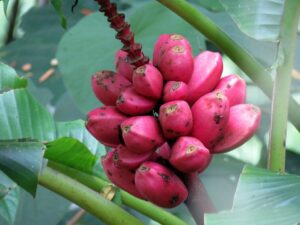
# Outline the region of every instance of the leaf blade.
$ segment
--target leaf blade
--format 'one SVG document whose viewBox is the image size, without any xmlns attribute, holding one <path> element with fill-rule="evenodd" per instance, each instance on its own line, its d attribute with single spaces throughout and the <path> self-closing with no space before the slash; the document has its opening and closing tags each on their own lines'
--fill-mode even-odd
<svg viewBox="0 0 300 225">
<path fill-rule="evenodd" d="M 38 175 L 42 167 L 43 156 L 44 152 L 44 145 L 38 142 L 28 141 L 19 141 L 0 141 L 0 168 L 4 173 L 32 195 L 34 196 L 35 194 L 38 182 Z"/>
<path fill-rule="evenodd" d="M 283 12 L 283 8 L 284 0 L 254 0 L 250 1 L 228 0 L 220 0 L 221 3 L 230 15 L 242 32 L 255 39 L 265 41 L 277 41 L 279 33 L 279 29 L 281 21 L 281 17 Z"/>
</svg>

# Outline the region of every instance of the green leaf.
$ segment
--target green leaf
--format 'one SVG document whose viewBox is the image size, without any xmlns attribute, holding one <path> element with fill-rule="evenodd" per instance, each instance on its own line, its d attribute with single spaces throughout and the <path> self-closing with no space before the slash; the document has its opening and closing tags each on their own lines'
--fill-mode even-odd
<svg viewBox="0 0 300 225">
<path fill-rule="evenodd" d="M 96 160 L 96 161 L 93 166 L 93 170 L 91 167 L 88 171 L 86 169 L 82 171 L 87 172 L 98 176 L 102 178 L 106 177 L 105 176 L 102 165 L 100 161 L 101 156 L 105 155 L 106 154 L 106 150 L 104 145 L 103 145 L 99 142 L 89 133 L 85 127 L 85 122 L 81 120 L 76 120 L 74 121 L 64 122 L 60 122 L 56 124 L 57 130 L 57 137 L 70 137 L 74 138 L 78 140 L 85 145 L 85 149 L 86 148 L 95 156 Z M 73 167 L 77 169 L 80 169 L 77 164 L 77 162 L 73 162 L 75 163 L 74 165 L 68 164 L 68 166 Z M 64 164 L 66 163 L 64 162 L 60 162 Z"/>
<path fill-rule="evenodd" d="M 28 138 L 36 139 L 42 141 L 49 140 L 53 140 L 55 135 L 54 131 L 55 129 L 53 119 L 49 113 L 29 94 L 27 90 L 23 89 L 16 89 L 0 94 L 0 131 L 1 135 L 0 140 Z"/>
<path fill-rule="evenodd" d="M 271 41 L 277 41 L 279 33 L 279 30 L 283 8 L 284 0 L 254 0 L 250 1 L 232 0 L 219 0 L 238 26 L 242 32 L 258 40 Z"/>
<path fill-rule="evenodd" d="M 272 225 L 276 224 L 285 225 L 297 225 L 300 220 L 299 207 L 290 206 L 286 206 L 286 207 L 266 209 L 262 210 L 245 211 L 239 212 L 240 211 L 234 212 L 223 212 L 219 214 L 207 214 L 205 217 L 205 225 L 250 225 Z"/>
<path fill-rule="evenodd" d="M 86 117 L 86 115 L 80 112 L 78 108 L 75 104 L 73 100 L 68 92 L 65 92 L 65 94 L 63 94 L 57 102 L 55 106 L 54 119 L 57 121 L 66 121 L 80 119 L 85 119 Z"/>
<path fill-rule="evenodd" d="M 300 216 L 299 212 L 300 208 L 300 177 L 295 175 L 283 174 L 279 174 L 263 169 L 248 166 L 244 168 L 240 178 L 234 200 L 232 211 L 216 214 L 208 214 L 205 216 L 206 220 L 206 224 L 210 225 L 219 224 L 217 225 L 237 224 L 242 225 L 246 224 L 271 225 L 276 221 L 276 224 L 284 225 L 295 224 L 300 221 Z"/>
<path fill-rule="evenodd" d="M 300 154 L 300 134 L 298 130 L 289 122 L 288 123 L 287 129 L 286 142 L 286 148 L 296 153 Z"/>
<path fill-rule="evenodd" d="M 39 185 L 34 199 L 26 191 L 21 190 L 20 196 L 20 200 L 14 225 L 57 225 L 61 219 L 70 207 L 70 202 L 55 193 L 40 186 Z M 0 224 L 3 225 L 10 225 L 4 221 L 0 219 Z"/>
<path fill-rule="evenodd" d="M 57 57 L 60 63 L 59 68 L 63 75 L 63 79 L 66 86 L 74 101 L 84 114 L 92 109 L 102 104 L 95 98 L 91 88 L 90 79 L 93 74 L 99 70 L 110 69 L 114 70 L 114 55 L 117 50 L 121 48 L 121 44 L 115 38 L 115 31 L 111 29 L 105 17 L 101 13 L 96 13 L 84 18 L 64 35 L 59 44 L 57 53 Z M 128 18 L 136 37 L 135 39 L 143 45 L 143 51 L 151 58 L 154 44 L 159 35 L 163 33 L 180 33 L 187 37 L 193 46 L 195 53 L 199 52 L 199 46 L 203 41 L 190 25 L 168 10 L 163 6 L 156 2 L 146 3 L 142 8 L 135 8 L 134 14 Z M 152 16 L 155 11 L 155 17 Z"/>
<path fill-rule="evenodd" d="M 244 163 L 229 156 L 224 154 L 220 154 L 214 156 L 209 166 L 203 173 L 199 174 L 199 177 L 202 181 L 209 195 L 217 210 L 226 210 L 231 209 L 236 188 L 239 176 L 245 164 Z"/>
<path fill-rule="evenodd" d="M 41 86 L 38 79 L 51 67 L 55 69 L 54 75 L 46 81 L 42 83 L 44 87 L 51 90 L 54 96 L 52 100 L 52 104 L 59 99 L 59 98 L 65 91 L 60 72 L 57 68 L 50 65 L 52 59 L 55 58 L 55 54 L 58 42 L 65 31 L 59 24 L 59 19 L 55 11 L 49 3 L 48 5 L 41 7 L 34 7 L 31 9 L 22 17 L 21 28 L 25 33 L 22 37 L 10 43 L 2 48 L 3 56 L 0 56 L 1 60 L 8 64 L 14 63 L 17 71 L 22 71 L 22 66 L 27 63 L 31 64 L 32 67 L 30 71 L 26 72 L 26 75 L 30 76 L 30 80 L 34 82 L 36 86 Z M 83 15 L 79 16 L 74 14 L 72 18 L 69 19 L 70 24 L 75 22 L 73 21 L 79 18 Z M 63 1 L 69 4 L 71 4 L 71 1 Z"/>
<path fill-rule="evenodd" d="M 89 133 L 85 127 L 85 121 L 81 120 L 73 120 L 75 121 L 61 122 L 56 123 L 57 133 L 57 138 L 62 137 L 69 137 L 77 139 L 79 141 L 84 144 L 91 153 L 95 155 L 96 154 L 100 152 L 104 152 L 101 154 L 105 154 L 105 150 L 103 146 Z"/>
<path fill-rule="evenodd" d="M 86 146 L 77 140 L 72 138 L 61 138 L 47 144 L 47 150 L 44 157 L 55 162 L 77 169 L 84 172 L 92 173 L 94 165 L 96 161 L 96 157 L 88 150 Z"/>
<path fill-rule="evenodd" d="M 219 0 L 192 0 L 191 2 L 199 5 L 207 9 L 208 10 L 215 12 L 217 12 L 224 11 L 224 7 L 222 5 Z"/>
<path fill-rule="evenodd" d="M 259 138 L 257 136 L 253 136 L 253 137 L 241 146 L 225 154 L 232 156 L 230 157 L 232 157 L 249 164 L 256 165 L 260 162 L 262 152 L 263 148 L 263 145 Z"/>
<path fill-rule="evenodd" d="M 51 0 L 51 4 L 52 4 L 57 13 L 60 17 L 61 26 L 65 29 L 67 29 L 67 21 L 64 15 L 64 13 L 62 9 L 62 4 L 61 0 Z"/>
<path fill-rule="evenodd" d="M 8 224 L 13 225 L 15 221 L 19 204 L 20 192 L 20 188 L 18 187 L 14 187 L 4 198 L 0 200 L 0 216 L 1 216 L 6 220 Z"/>
<path fill-rule="evenodd" d="M 60 63 L 59 68 L 63 75 L 63 80 L 69 92 L 77 105 L 84 114 L 97 106 L 101 105 L 92 92 L 90 81 L 91 76 L 98 70 L 107 69 L 113 69 L 114 53 L 122 46 L 114 38 L 114 32 L 109 26 L 106 18 L 99 13 L 95 13 L 81 20 L 77 25 L 72 28 L 64 35 L 59 44 L 57 53 L 57 57 Z"/>
<path fill-rule="evenodd" d="M 14 69 L 5 64 L 0 62 L 0 93 L 13 89 L 21 88 L 25 88 L 27 85 L 27 80 L 17 75 Z"/>
<path fill-rule="evenodd" d="M 1 170 L 19 185 L 34 196 L 35 195 L 38 179 L 38 175 L 40 171 L 42 166 L 42 162 L 44 151 L 44 145 L 40 143 L 36 142 L 12 141 L 0 141 L 0 170 Z"/>
<path fill-rule="evenodd" d="M 2 0 L 3 2 L 3 9 L 6 16 L 7 16 L 7 10 L 8 8 L 9 0 Z"/>
<path fill-rule="evenodd" d="M 300 176 L 285 174 L 287 175 L 282 175 L 268 171 L 268 170 L 252 167 L 245 167 L 242 174 L 238 185 L 235 199 L 233 209 L 243 210 L 269 208 L 273 207 L 274 208 L 283 206 L 287 205 L 298 204 L 300 210 Z"/>
<path fill-rule="evenodd" d="M 12 190 L 15 186 L 14 182 L 10 179 L 2 172 L 0 170 L 0 200 Z"/>
</svg>

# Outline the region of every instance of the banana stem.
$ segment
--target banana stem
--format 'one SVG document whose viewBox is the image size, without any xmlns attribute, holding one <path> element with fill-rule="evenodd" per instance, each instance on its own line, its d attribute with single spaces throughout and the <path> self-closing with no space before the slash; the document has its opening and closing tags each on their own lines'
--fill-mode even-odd
<svg viewBox="0 0 300 225">
<path fill-rule="evenodd" d="M 274 171 L 283 173 L 285 170 L 285 143 L 287 126 L 289 97 L 290 93 L 291 76 L 295 57 L 296 41 L 299 17 L 300 13 L 300 1 L 296 0 L 285 0 L 284 9 L 280 28 L 279 41 L 279 48 L 277 58 L 277 68 L 273 91 L 271 118 L 271 125 L 268 151 L 269 149 L 268 162 L 268 168 Z"/>
</svg>

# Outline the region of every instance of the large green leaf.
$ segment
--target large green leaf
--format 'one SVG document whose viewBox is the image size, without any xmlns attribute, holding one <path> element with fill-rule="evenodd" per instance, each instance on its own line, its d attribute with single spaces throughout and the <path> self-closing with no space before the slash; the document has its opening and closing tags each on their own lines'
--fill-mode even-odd
<svg viewBox="0 0 300 225">
<path fill-rule="evenodd" d="M 56 124 L 57 128 L 57 137 L 71 137 L 76 139 L 82 143 L 81 148 L 78 152 L 86 152 L 86 148 L 93 154 L 95 158 L 95 162 L 88 170 L 81 167 L 81 160 L 75 160 L 71 163 L 66 159 L 59 161 L 61 163 L 74 168 L 83 170 L 83 171 L 97 175 L 103 178 L 105 175 L 102 165 L 100 161 L 100 157 L 104 155 L 106 152 L 105 146 L 101 144 L 86 130 L 85 126 L 85 122 L 81 120 L 74 120 L 76 121 L 64 122 L 60 122 Z M 90 158 L 90 154 L 85 154 L 85 158 Z M 71 152 L 64 154 L 75 154 Z"/>
<path fill-rule="evenodd" d="M 16 186 L 14 182 L 10 179 L 2 172 L 0 170 L 0 200 L 7 194 Z"/>
<path fill-rule="evenodd" d="M 16 218 L 17 210 L 19 205 L 20 189 L 19 187 L 14 187 L 4 198 L 0 200 L 0 216 L 2 216 L 7 222 L 7 223 L 11 225 L 14 224 Z"/>
<path fill-rule="evenodd" d="M 220 2 L 220 0 L 191 0 L 191 2 L 199 5 L 206 8 L 207 9 L 211 11 L 217 12 L 225 10 L 224 9 L 224 8 Z"/>
<path fill-rule="evenodd" d="M 225 154 L 232 156 L 232 157 L 247 163 L 249 164 L 256 165 L 260 162 L 261 158 L 262 151 L 263 149 L 263 145 L 259 138 L 257 136 L 253 136 L 253 137 L 241 146 Z"/>
<path fill-rule="evenodd" d="M 5 15 L 7 15 L 7 11 L 9 0 L 0 0 L 3 1 L 3 8 Z"/>
<path fill-rule="evenodd" d="M 55 56 L 56 47 L 60 38 L 64 32 L 63 28 L 59 24 L 59 19 L 52 6 L 49 5 L 41 8 L 33 7 L 30 11 L 26 13 L 22 19 L 21 28 L 25 33 L 23 37 L 5 46 L 1 49 L 2 53 L 0 58 L 8 64 L 15 63 L 15 68 L 20 71 L 22 71 L 22 66 L 28 63 L 33 67 L 27 72 L 31 75 L 31 79 L 36 84 L 40 85 L 39 80 L 40 76 L 46 72 L 51 67 L 50 62 Z M 65 89 L 61 81 L 61 77 L 57 69 L 55 75 L 42 84 L 43 86 L 52 89 L 56 99 L 65 91 Z"/>
<path fill-rule="evenodd" d="M 231 16 L 240 29 L 246 34 L 254 38 L 259 40 L 276 41 L 278 37 L 279 33 L 279 29 L 283 10 L 283 6 L 284 0 L 253 0 L 249 1 L 233 0 L 220 0 L 224 7 Z"/>
<path fill-rule="evenodd" d="M 243 171 L 238 185 L 235 199 L 233 209 L 243 210 L 258 209 L 271 207 L 275 208 L 288 205 L 298 205 L 300 211 L 300 176 L 285 174 L 287 175 L 282 175 L 268 171 L 268 170 L 251 167 L 246 167 Z"/>
<path fill-rule="evenodd" d="M 62 137 L 69 137 L 74 138 L 83 143 L 92 154 L 97 155 L 101 151 L 103 155 L 105 152 L 104 146 L 99 143 L 89 132 L 85 127 L 85 121 L 81 120 L 73 120 L 75 121 L 64 122 L 60 122 L 56 123 L 57 133 L 57 138 Z"/>
<path fill-rule="evenodd" d="M 51 0 L 51 3 L 58 14 L 60 18 L 60 22 L 62 27 L 66 29 L 67 27 L 67 21 L 64 15 L 64 13 L 62 8 L 62 4 L 61 0 Z"/>
<path fill-rule="evenodd" d="M 97 70 L 106 69 L 113 69 L 114 52 L 122 46 L 114 38 L 114 32 L 109 26 L 105 17 L 98 13 L 96 13 L 83 19 L 75 26 L 68 31 L 62 38 L 57 51 L 57 57 L 60 62 L 59 67 L 63 75 L 64 82 L 69 92 L 77 105 L 82 111 L 84 113 L 100 105 L 100 102 L 93 95 L 90 83 L 91 75 L 95 73 Z"/>
<path fill-rule="evenodd" d="M 24 34 L 22 37 L 12 42 L 0 49 L 1 53 L 0 58 L 8 64 L 14 64 L 17 71 L 22 71 L 22 66 L 28 63 L 32 65 L 30 71 L 26 72 L 31 78 L 35 85 L 45 87 L 53 93 L 52 105 L 56 102 L 65 91 L 65 88 L 62 81 L 60 72 L 55 66 L 51 66 L 51 60 L 55 58 L 55 54 L 59 40 L 65 31 L 59 24 L 59 18 L 53 7 L 49 4 L 42 7 L 33 7 L 22 17 L 22 21 L 20 26 Z M 68 20 L 70 26 L 74 25 L 83 16 L 79 9 L 73 13 L 70 11 L 73 1 L 62 1 L 62 7 Z M 39 81 L 40 76 L 44 74 L 50 67 L 55 69 L 54 75 L 41 84 Z M 92 1 L 79 1 L 78 8 L 82 9 L 85 5 L 96 4 Z M 27 5 L 28 0 L 21 5 Z"/>
<path fill-rule="evenodd" d="M 299 224 L 300 220 L 299 207 L 289 206 L 284 207 L 276 208 L 267 208 L 263 210 L 259 210 L 236 212 L 223 212 L 217 215 L 213 214 L 209 215 L 210 214 L 206 215 L 205 220 L 205 225 L 295 225 Z"/>
<path fill-rule="evenodd" d="M 229 156 L 222 154 L 213 156 L 212 161 L 207 169 L 201 174 L 200 173 L 200 178 L 204 184 L 205 187 L 217 210 L 225 210 L 231 209 L 233 201 L 233 197 L 235 192 L 239 176 L 243 168 L 244 163 Z"/>
<path fill-rule="evenodd" d="M 44 188 L 39 186 L 37 190 L 36 197 L 34 198 L 24 191 L 21 190 L 19 206 L 18 205 L 17 213 L 14 225 L 57 225 L 58 223 L 70 207 L 70 202 L 55 193 Z M 3 225 L 9 225 L 9 224 L 0 217 L 0 224 Z"/>
<path fill-rule="evenodd" d="M 273 225 L 276 220 L 276 224 L 295 224 L 300 221 L 300 216 L 299 212 L 300 208 L 300 177 L 295 175 L 273 173 L 267 170 L 253 167 L 245 167 L 241 175 L 238 185 L 234 200 L 232 211 L 216 214 L 206 215 L 206 224 L 210 225 L 219 224 L 217 225 L 237 224 L 242 225 L 246 224 Z"/>
<path fill-rule="evenodd" d="M 114 53 L 122 46 L 115 38 L 115 32 L 111 29 L 105 17 L 100 12 L 89 16 L 83 19 L 65 34 L 60 43 L 58 48 L 57 57 L 60 63 L 59 67 L 63 75 L 64 82 L 72 97 L 78 106 L 85 113 L 101 104 L 93 95 L 90 83 L 91 75 L 98 70 L 109 69 L 114 69 Z M 144 7 L 136 9 L 133 14 L 129 19 L 136 36 L 136 40 L 143 44 L 143 49 L 146 54 L 151 57 L 154 43 L 160 34 L 165 33 L 179 33 L 185 35 L 194 47 L 195 52 L 198 52 L 199 43 L 203 43 L 203 39 L 199 38 L 192 27 L 177 16 L 156 2 L 146 3 Z M 155 17 L 152 16 L 155 11 Z"/>
<path fill-rule="evenodd" d="M 44 151 L 44 145 L 38 142 L 22 141 L 6 142 L 8 141 L 0 141 L 0 169 L 2 171 L 19 185 L 33 195 L 35 195 L 38 178 L 39 171 L 41 170 Z"/>
<path fill-rule="evenodd" d="M 84 144 L 75 139 L 64 137 L 66 138 L 61 138 L 47 144 L 47 150 L 45 153 L 44 157 L 55 162 L 60 163 L 65 165 L 85 172 L 92 173 L 96 159 L 96 157 L 88 150 Z"/>
<path fill-rule="evenodd" d="M 50 140 L 54 140 L 54 134 L 55 128 L 54 124 L 53 119 L 49 113 L 30 95 L 26 89 L 16 89 L 0 94 L 0 131 L 1 135 L 0 139 L 4 140 L 13 139 L 29 138 L 36 139 L 41 141 Z"/>
<path fill-rule="evenodd" d="M 15 71 L 14 69 L 5 64 L 0 62 L 0 93 L 3 92 L 7 91 L 11 89 L 21 88 L 25 88 L 27 85 L 27 80 L 18 76 Z"/>
</svg>

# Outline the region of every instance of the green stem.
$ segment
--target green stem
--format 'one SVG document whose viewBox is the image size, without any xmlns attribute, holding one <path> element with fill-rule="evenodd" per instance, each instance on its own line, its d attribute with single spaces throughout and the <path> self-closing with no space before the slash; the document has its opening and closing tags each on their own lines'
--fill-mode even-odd
<svg viewBox="0 0 300 225">
<path fill-rule="evenodd" d="M 297 31 L 300 12 L 300 0 L 285 0 L 284 9 L 280 28 L 279 41 L 279 46 L 277 58 L 278 63 L 275 80 L 273 93 L 270 134 L 269 145 L 269 151 L 268 166 L 272 171 L 279 172 L 285 172 L 285 144 L 288 113 L 288 99 L 290 92 L 291 76 L 295 55 Z"/>
<path fill-rule="evenodd" d="M 86 186 L 57 171 L 50 168 L 46 166 L 42 171 L 39 178 L 39 184 L 59 194 L 69 200 L 75 203 L 89 212 L 94 215 L 102 221 L 107 224 L 116 225 L 114 224 L 131 225 L 142 225 L 143 223 L 135 217 L 131 215 L 127 212 L 115 204 L 101 196 L 100 194 L 90 189 Z"/>
<path fill-rule="evenodd" d="M 124 191 L 121 190 L 121 195 L 122 203 L 127 206 L 149 217 L 154 220 L 163 225 L 187 225 L 186 223 L 177 217 L 161 208 L 143 200 L 137 198 Z M 94 190 L 101 193 L 101 190 L 111 184 L 97 177 L 79 171 L 53 162 L 49 162 L 48 165 L 53 168 L 80 182 Z"/>
<path fill-rule="evenodd" d="M 167 7 L 185 20 L 204 35 L 218 47 L 222 51 L 232 59 L 263 91 L 267 96 L 272 97 L 272 85 L 273 87 L 272 79 L 270 75 L 264 67 L 252 56 L 243 48 L 234 41 L 224 32 L 211 20 L 201 13 L 194 7 L 184 0 L 156 0 Z M 299 104 L 291 97 L 289 103 L 289 119 L 300 132 L 300 118 L 298 115 L 300 108 Z"/>
</svg>

